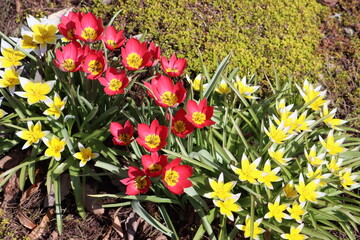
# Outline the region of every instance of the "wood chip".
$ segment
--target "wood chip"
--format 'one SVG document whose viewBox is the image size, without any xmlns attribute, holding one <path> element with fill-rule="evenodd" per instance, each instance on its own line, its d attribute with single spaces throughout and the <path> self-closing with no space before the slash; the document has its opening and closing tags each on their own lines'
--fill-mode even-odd
<svg viewBox="0 0 360 240">
<path fill-rule="evenodd" d="M 20 205 L 29 200 L 29 198 L 37 192 L 39 191 L 39 188 L 41 183 L 40 182 L 36 182 L 38 183 L 33 184 L 23 193 L 21 198 L 20 201 Z"/>
<path fill-rule="evenodd" d="M 31 230 L 35 228 L 36 226 L 37 228 L 37 226 L 34 221 L 33 221 L 28 217 L 26 215 L 23 210 L 19 207 L 17 210 L 17 217 L 20 223 L 25 227 Z"/>
<path fill-rule="evenodd" d="M 31 240 L 35 240 L 40 239 L 45 232 L 47 226 L 51 220 L 55 212 L 55 211 L 52 207 L 50 210 L 49 208 L 46 214 L 42 219 L 39 225 L 34 229 L 32 231 L 28 236 Z"/>
<path fill-rule="evenodd" d="M 88 195 L 97 194 L 96 188 L 95 190 L 93 186 L 93 185 L 88 184 L 87 183 L 86 188 L 85 207 L 87 210 L 97 215 L 103 215 L 105 211 L 106 210 L 102 207 L 102 203 L 100 199 L 88 196 Z"/>
<path fill-rule="evenodd" d="M 141 218 L 136 214 L 133 211 L 126 220 L 125 223 L 126 223 L 127 235 L 127 239 L 130 240 L 134 240 L 137 238 L 135 238 L 137 230 L 138 229 Z"/>
<path fill-rule="evenodd" d="M 121 225 L 121 222 L 119 216 L 118 217 L 117 212 L 114 216 L 114 219 L 112 225 L 113 229 L 118 233 L 121 238 L 124 238 L 124 231 Z"/>
</svg>

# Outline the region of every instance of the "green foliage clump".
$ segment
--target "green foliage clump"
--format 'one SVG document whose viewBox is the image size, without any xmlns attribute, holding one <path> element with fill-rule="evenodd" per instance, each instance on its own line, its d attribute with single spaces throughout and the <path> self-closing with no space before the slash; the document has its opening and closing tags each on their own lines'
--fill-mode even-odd
<svg viewBox="0 0 360 240">
<path fill-rule="evenodd" d="M 170 56 L 173 52 L 180 53 L 179 57 L 187 57 L 190 72 L 200 72 L 199 49 L 202 54 L 209 71 L 213 71 L 220 60 L 226 56 L 230 51 L 234 52 L 231 67 L 239 67 L 242 73 L 254 73 L 257 69 L 271 75 L 274 67 L 279 75 L 284 77 L 288 75 L 301 76 L 307 75 L 314 76 L 318 74 L 322 64 L 321 56 L 316 56 L 314 53 L 319 43 L 321 35 L 319 28 L 320 18 L 326 14 L 327 9 L 315 1 L 309 0 L 284 1 L 280 0 L 238 1 L 225 1 L 221 0 L 211 1 L 182 0 L 178 1 L 160 0 L 113 1 L 110 5 L 104 5 L 102 0 L 96 0 L 89 10 L 101 17 L 111 17 L 119 8 L 123 10 L 115 24 L 118 24 L 120 28 L 125 28 L 129 34 L 148 32 L 147 38 L 156 41 L 162 48 L 165 56 Z"/>
</svg>

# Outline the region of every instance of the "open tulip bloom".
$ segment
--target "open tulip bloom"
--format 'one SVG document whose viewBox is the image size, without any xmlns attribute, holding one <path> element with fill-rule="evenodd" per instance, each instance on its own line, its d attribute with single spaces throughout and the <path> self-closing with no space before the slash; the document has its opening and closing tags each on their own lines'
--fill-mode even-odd
<svg viewBox="0 0 360 240">
<path fill-rule="evenodd" d="M 162 69 L 165 73 L 171 77 L 175 77 L 180 76 L 183 72 L 187 65 L 186 59 L 184 58 L 179 58 L 178 60 L 175 54 L 173 54 L 170 59 L 169 62 L 166 57 L 162 57 L 161 60 L 161 65 Z"/>
<path fill-rule="evenodd" d="M 143 155 L 141 159 L 145 174 L 151 177 L 156 177 L 161 175 L 163 170 L 166 166 L 168 163 L 168 157 L 164 155 L 159 155 L 158 152 L 152 152 L 151 155 Z"/>
<path fill-rule="evenodd" d="M 112 140 L 115 145 L 125 146 L 130 144 L 133 140 L 130 139 L 133 137 L 134 129 L 129 120 L 127 120 L 123 127 L 120 123 L 116 122 L 112 122 L 110 125 L 110 131 L 113 136 Z"/>
<path fill-rule="evenodd" d="M 90 54 L 85 57 L 82 64 L 82 70 L 86 73 L 88 74 L 88 79 L 92 80 L 100 78 L 102 74 L 106 69 L 107 67 L 107 61 L 103 55 L 103 51 L 97 51 L 95 52 L 91 51 Z"/>
<path fill-rule="evenodd" d="M 0 56 L 0 68 L 8 68 L 22 65 L 22 63 L 20 61 L 25 58 L 26 55 L 19 50 L 14 49 L 10 44 L 3 39 L 1 39 L 1 55 L 3 56 Z"/>
<path fill-rule="evenodd" d="M 167 144 L 166 140 L 168 136 L 168 127 L 160 125 L 157 119 L 154 119 L 150 125 L 150 126 L 146 124 L 138 124 L 138 132 L 139 136 L 136 140 L 138 144 L 142 146 L 147 150 L 150 152 L 154 152 L 158 151 L 163 148 Z"/>
<path fill-rule="evenodd" d="M 69 12 L 67 16 L 65 15 L 64 15 L 60 18 L 60 22 L 58 25 L 59 32 L 62 34 L 67 41 L 74 40 L 76 40 L 75 37 L 74 33 L 76 28 L 76 22 L 78 22 L 81 18 L 83 14 L 84 13 L 78 12 L 79 13 Z"/>
<path fill-rule="evenodd" d="M 124 93 L 124 89 L 128 86 L 129 80 L 126 76 L 126 74 L 125 70 L 118 72 L 115 68 L 109 67 L 106 72 L 105 74 L 105 78 L 100 76 L 99 80 L 100 84 L 104 86 L 104 92 L 109 95 L 121 94 Z"/>
<path fill-rule="evenodd" d="M 194 127 L 186 118 L 186 112 L 184 109 L 180 109 L 173 117 L 172 122 L 172 133 L 182 138 L 185 138 L 186 136 L 194 131 Z"/>
<path fill-rule="evenodd" d="M 76 38 L 82 41 L 86 42 L 91 43 L 100 39 L 104 29 L 101 17 L 97 18 L 94 14 L 90 13 L 86 13 L 81 16 L 82 17 L 78 19 L 74 18 L 75 24 L 75 29 L 74 33 Z"/>
<path fill-rule="evenodd" d="M 11 96 L 14 96 L 15 88 L 15 86 L 20 85 L 20 75 L 23 69 L 23 67 L 16 69 L 13 67 L 3 70 L 5 71 L 0 70 L 0 88 L 8 88 L 8 90 Z"/>
<path fill-rule="evenodd" d="M 166 188 L 167 187 L 169 191 L 175 194 L 181 194 L 184 192 L 184 188 L 187 188 L 193 186 L 192 182 L 187 178 L 190 178 L 193 172 L 193 168 L 191 166 L 185 165 L 180 165 L 181 161 L 182 161 L 181 158 L 176 158 L 164 168 L 162 175 L 162 181 Z"/>
<path fill-rule="evenodd" d="M 56 49 L 56 57 L 53 61 L 56 66 L 62 71 L 67 72 L 75 72 L 79 70 L 80 69 L 83 58 L 81 46 L 78 42 L 70 42 L 70 43 L 60 49 Z"/>
<path fill-rule="evenodd" d="M 151 84 L 147 82 L 143 83 L 152 91 L 148 93 L 150 94 L 150 96 L 154 98 L 156 103 L 160 106 L 163 107 L 175 107 L 177 106 L 185 100 L 186 94 L 186 89 L 183 87 L 183 83 L 184 82 L 180 81 L 175 84 L 174 85 L 170 78 L 169 78 L 165 76 L 161 75 L 151 80 Z"/>
<path fill-rule="evenodd" d="M 122 30 L 118 32 L 116 30 L 113 26 L 109 26 L 105 31 L 101 39 L 104 43 L 107 49 L 113 51 L 121 47 L 124 43 L 126 39 L 123 35 L 124 31 L 125 30 Z"/>
<path fill-rule="evenodd" d="M 127 186 L 126 189 L 126 194 L 129 195 L 137 195 L 141 193 L 144 194 L 148 191 L 149 187 L 150 189 L 151 182 L 150 178 L 141 170 L 135 167 L 131 166 L 130 165 L 128 172 L 128 174 L 129 178 L 127 178 L 120 180 L 120 182 Z"/>
<path fill-rule="evenodd" d="M 151 57 L 152 55 L 148 50 L 146 41 L 141 43 L 136 39 L 135 38 L 131 38 L 121 50 L 121 52 L 122 62 L 125 68 L 129 70 L 138 70 L 148 65 Z"/>
<path fill-rule="evenodd" d="M 43 81 L 41 76 L 39 72 L 36 72 L 35 76 L 34 81 L 24 78 L 20 78 L 20 82 L 21 86 L 25 92 L 19 91 L 20 92 L 15 92 L 15 94 L 21 97 L 26 98 L 29 105 L 36 103 L 50 98 L 46 96 L 51 91 L 55 83 L 55 81 Z"/>
<path fill-rule="evenodd" d="M 198 105 L 195 101 L 191 100 L 188 101 L 186 107 L 187 115 L 185 116 L 186 118 L 194 127 L 199 128 L 203 128 L 206 126 L 210 126 L 214 124 L 215 124 L 215 122 L 211 120 L 210 120 L 213 115 L 214 109 L 213 107 L 207 105 L 207 98 L 203 98 Z"/>
</svg>

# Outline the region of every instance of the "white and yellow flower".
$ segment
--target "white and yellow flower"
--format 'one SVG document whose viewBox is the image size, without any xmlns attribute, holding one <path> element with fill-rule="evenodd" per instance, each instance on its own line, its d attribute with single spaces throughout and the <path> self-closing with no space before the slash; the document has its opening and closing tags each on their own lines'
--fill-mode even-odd
<svg viewBox="0 0 360 240">
<path fill-rule="evenodd" d="M 296 84 L 297 87 L 306 104 L 310 103 L 308 107 L 316 111 L 320 110 L 320 107 L 327 103 L 329 101 L 324 99 L 326 95 L 326 90 L 322 91 L 321 90 L 321 85 L 315 87 L 306 80 L 305 79 L 303 86 L 303 88 L 301 88 Z M 309 102 L 314 101 L 311 103 Z"/>
<path fill-rule="evenodd" d="M 259 89 L 260 86 L 251 86 L 247 84 L 247 81 L 246 76 L 241 79 L 240 80 L 239 76 L 236 76 L 235 83 L 234 82 L 234 87 L 238 90 L 240 94 L 247 98 L 251 99 L 255 99 L 259 98 L 251 95 L 252 94 Z"/>
<path fill-rule="evenodd" d="M 347 122 L 347 121 L 339 119 L 334 118 L 335 115 L 337 110 L 336 108 L 334 109 L 329 113 L 328 106 L 328 104 L 324 104 L 324 105 L 321 112 L 320 113 L 321 117 L 325 117 L 328 116 L 325 120 L 324 118 L 324 123 L 329 127 L 336 130 L 343 130 L 338 127 L 338 126 L 343 124 Z"/>
<path fill-rule="evenodd" d="M 282 221 L 282 219 L 291 219 L 291 218 L 288 214 L 284 213 L 288 206 L 287 204 L 280 204 L 280 196 L 278 196 L 275 201 L 274 203 L 268 203 L 268 207 L 269 211 L 264 217 L 265 219 L 274 217 L 275 218 L 277 222 L 281 223 Z"/>
<path fill-rule="evenodd" d="M 245 238 L 249 238 L 251 235 L 251 225 L 253 225 L 252 237 L 254 240 L 258 240 L 260 239 L 260 235 L 265 232 L 265 230 L 259 227 L 263 219 L 262 218 L 258 219 L 252 223 L 251 222 L 251 217 L 248 215 L 246 216 L 245 225 L 241 225 L 237 224 L 236 227 L 241 230 L 244 231 L 244 236 Z"/>
<path fill-rule="evenodd" d="M 329 171 L 335 175 L 336 176 L 340 176 L 340 171 L 342 170 L 342 166 L 343 160 L 342 158 L 338 158 L 338 159 L 334 156 L 332 156 L 329 164 L 326 165 Z"/>
<path fill-rule="evenodd" d="M 348 190 L 350 189 L 350 187 L 358 186 L 359 184 L 354 181 L 358 176 L 353 174 L 352 173 L 352 169 L 350 168 L 346 168 L 342 170 L 341 170 L 339 174 L 340 182 L 343 187 Z"/>
<path fill-rule="evenodd" d="M 56 92 L 53 100 L 52 100 L 48 98 L 45 100 L 44 101 L 44 102 L 49 108 L 44 111 L 44 114 L 47 115 L 53 115 L 55 119 L 58 119 L 60 117 L 61 113 L 64 108 L 67 101 L 67 96 L 63 99 L 61 101 L 61 99 L 57 93 Z"/>
<path fill-rule="evenodd" d="M 250 162 L 245 154 L 245 152 L 242 156 L 241 163 L 241 169 L 231 165 L 231 169 L 239 176 L 239 180 L 244 181 L 248 181 L 253 184 L 257 185 L 259 183 L 255 180 L 258 179 L 260 176 L 261 178 L 262 173 L 261 171 L 257 169 L 257 167 L 259 164 L 261 160 L 261 158 L 257 158 L 256 160 L 251 163 Z"/>
<path fill-rule="evenodd" d="M 14 49 L 10 44 L 3 39 L 1 39 L 1 55 L 3 56 L 0 56 L 0 68 L 8 68 L 22 65 L 21 60 L 25 58 L 27 56 L 19 50 Z"/>
<path fill-rule="evenodd" d="M 213 200 L 214 205 L 220 208 L 220 213 L 227 216 L 229 220 L 234 221 L 234 217 L 232 212 L 238 212 L 242 210 L 242 208 L 237 204 L 236 203 L 240 197 L 241 194 L 239 193 L 240 194 L 236 194 L 231 197 L 227 198 L 224 201 L 220 200 Z"/>
<path fill-rule="evenodd" d="M 0 119 L 6 115 L 8 113 L 2 109 L 0 109 Z M 2 102 L 4 98 L 5 97 L 0 97 L 0 107 Z"/>
<path fill-rule="evenodd" d="M 5 69 L 5 71 L 0 71 L 0 88 L 8 88 L 9 93 L 13 96 L 15 91 L 15 86 L 20 84 L 20 75 L 23 69 L 23 67 L 20 68 L 16 70 L 14 67 L 9 68 Z"/>
<path fill-rule="evenodd" d="M 51 140 L 48 139 L 44 137 L 42 139 L 46 146 L 48 147 L 45 152 L 45 156 L 54 157 L 56 161 L 59 161 L 61 158 L 61 153 L 65 148 L 66 143 L 65 139 L 60 140 L 60 139 L 55 136 L 53 136 Z"/>
<path fill-rule="evenodd" d="M 304 224 L 302 224 L 297 227 L 291 226 L 290 231 L 290 233 L 282 234 L 281 233 L 281 237 L 284 239 L 291 240 L 304 240 L 308 238 L 306 235 L 300 233 L 302 230 L 304 226 Z"/>
<path fill-rule="evenodd" d="M 191 80 L 189 76 L 187 74 L 186 77 L 187 81 L 190 83 L 193 89 L 193 90 L 198 91 L 200 91 L 200 88 L 203 92 L 204 91 L 207 85 L 203 83 L 206 81 L 203 80 L 203 76 L 200 74 L 198 74 L 195 78 L 194 80 Z"/>
<path fill-rule="evenodd" d="M 305 183 L 304 179 L 302 174 L 300 174 L 299 180 L 299 184 L 297 185 L 295 185 L 295 190 L 296 189 L 299 195 L 299 201 L 302 202 L 309 201 L 315 203 L 317 203 L 317 198 L 320 198 L 326 195 L 326 193 L 316 191 L 320 185 L 320 179 L 316 179 L 306 184 Z"/>
<path fill-rule="evenodd" d="M 311 164 L 308 164 L 307 169 L 307 175 L 306 173 L 307 178 L 321 179 L 319 184 L 321 186 L 325 186 L 326 184 L 326 182 L 325 181 L 321 181 L 323 179 L 328 179 L 331 175 L 331 173 L 323 174 L 322 176 L 322 165 L 318 166 L 314 173 Z"/>
<path fill-rule="evenodd" d="M 295 201 L 294 202 L 290 208 L 290 205 L 287 209 L 287 210 L 290 214 L 290 217 L 294 219 L 299 223 L 303 222 L 302 221 L 302 216 L 306 214 L 308 212 L 304 209 L 306 202 L 303 202 L 299 204 L 297 203 L 299 202 Z"/>
<path fill-rule="evenodd" d="M 286 140 L 288 140 L 294 136 L 293 134 L 289 134 L 289 131 L 290 127 L 285 127 L 285 123 L 283 122 L 281 122 L 277 129 L 270 119 L 270 126 L 268 131 L 264 126 L 264 130 L 272 142 L 279 144 L 284 144 L 282 143 Z"/>
<path fill-rule="evenodd" d="M 282 178 L 278 176 L 277 175 L 281 168 L 279 167 L 277 167 L 273 169 L 271 169 L 271 165 L 270 160 L 267 160 L 264 165 L 263 171 L 261 176 L 258 178 L 258 182 L 263 183 L 264 183 L 265 186 L 270 189 L 273 190 L 273 187 L 272 182 L 277 182 L 282 180 Z"/>
<path fill-rule="evenodd" d="M 34 81 L 24 78 L 20 78 L 20 83 L 22 87 L 25 92 L 15 92 L 15 94 L 21 97 L 26 98 L 27 98 L 28 104 L 31 105 L 40 101 L 43 101 L 49 98 L 46 96 L 52 89 L 55 83 L 55 81 L 43 81 L 41 76 L 37 71 L 35 76 Z"/>
<path fill-rule="evenodd" d="M 329 163 L 325 159 L 324 161 L 326 153 L 322 153 L 318 155 L 317 154 L 316 146 L 314 144 L 311 148 L 309 154 L 306 149 L 304 149 L 304 153 L 307 160 L 311 165 L 316 166 L 318 166 Z"/>
<path fill-rule="evenodd" d="M 231 89 L 227 83 L 223 78 L 215 89 L 216 92 L 220 94 L 227 94 L 231 92 Z"/>
<path fill-rule="evenodd" d="M 28 130 L 24 130 L 22 131 L 16 132 L 16 135 L 22 139 L 26 140 L 26 142 L 22 148 L 23 149 L 25 149 L 34 144 L 38 143 L 40 139 L 41 139 L 47 135 L 48 133 L 49 135 L 49 131 L 42 131 L 42 126 L 40 121 L 39 121 L 34 125 L 32 121 L 29 121 L 27 122 Z"/>
<path fill-rule="evenodd" d="M 223 174 L 222 172 L 219 176 L 218 181 L 212 180 L 214 179 L 209 178 L 209 182 L 211 187 L 213 190 L 213 192 L 208 193 L 204 194 L 204 197 L 211 198 L 220 198 L 218 199 L 224 200 L 228 198 L 233 196 L 233 193 L 232 195 L 231 191 L 234 187 L 236 185 L 236 181 L 232 181 L 225 183 Z"/>
<path fill-rule="evenodd" d="M 28 27 L 24 26 L 22 26 L 21 36 L 27 35 L 26 36 L 32 37 L 32 42 L 30 42 L 30 38 L 26 39 L 27 43 L 31 46 L 33 41 L 34 42 L 40 45 L 40 52 L 42 56 L 45 52 L 48 44 L 55 44 L 57 39 L 61 36 L 56 34 L 58 30 L 57 26 L 59 23 L 60 19 L 58 18 L 53 19 L 45 18 L 40 18 L 39 20 L 34 17 L 30 15 L 26 20 L 27 20 Z"/>
<path fill-rule="evenodd" d="M 288 162 L 293 159 L 291 158 L 284 158 L 284 156 L 285 148 L 280 148 L 280 149 L 275 151 L 273 144 L 268 150 L 269 156 L 274 160 L 275 160 L 282 165 L 288 165 Z"/>
<path fill-rule="evenodd" d="M 346 139 L 345 137 L 340 139 L 336 141 L 333 134 L 334 130 L 332 128 L 329 133 L 326 139 L 326 141 L 320 136 L 319 135 L 319 139 L 322 145 L 326 150 L 329 154 L 333 155 L 337 155 L 347 150 L 346 148 L 340 146 L 345 140 Z"/>
<path fill-rule="evenodd" d="M 79 142 L 78 145 L 78 149 L 79 147 L 80 152 L 78 152 L 73 155 L 74 157 L 75 158 L 80 160 L 79 166 L 82 167 L 89 161 L 98 157 L 100 155 L 97 153 L 93 153 L 91 148 L 90 147 L 86 148 Z"/>
</svg>

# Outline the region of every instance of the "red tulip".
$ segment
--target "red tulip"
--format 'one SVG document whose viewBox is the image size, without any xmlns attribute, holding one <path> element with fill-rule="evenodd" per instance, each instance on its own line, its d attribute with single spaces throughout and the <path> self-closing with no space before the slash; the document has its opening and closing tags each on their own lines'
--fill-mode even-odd
<svg viewBox="0 0 360 240">
<path fill-rule="evenodd" d="M 75 20 L 75 31 L 74 33 L 76 38 L 89 43 L 93 42 L 101 38 L 101 36 L 104 30 L 103 24 L 101 18 L 96 18 L 95 14 L 89 13 L 85 13 L 87 14 L 83 14 L 81 18 L 77 20 Z"/>
<path fill-rule="evenodd" d="M 115 145 L 125 146 L 130 144 L 133 140 L 130 139 L 133 137 L 134 129 L 129 120 L 127 120 L 123 127 L 120 123 L 116 122 L 112 122 L 110 125 L 110 131 L 113 136 L 112 140 Z"/>
<path fill-rule="evenodd" d="M 69 13 L 67 16 L 63 15 L 60 20 L 60 22 L 58 25 L 59 32 L 68 40 L 75 40 L 75 36 L 74 34 L 76 26 L 76 22 L 80 20 L 82 17 L 83 13 L 77 12 L 79 13 L 70 12 Z"/>
<path fill-rule="evenodd" d="M 156 103 L 160 106 L 165 107 L 175 107 L 177 106 L 185 100 L 186 96 L 186 90 L 183 86 L 183 83 L 180 81 L 174 85 L 169 77 L 163 76 L 165 75 L 161 75 L 151 80 L 151 84 L 147 82 L 143 82 L 152 92 L 153 93 L 149 92 L 150 97 L 154 98 Z"/>
<path fill-rule="evenodd" d="M 109 26 L 105 31 L 101 39 L 104 43 L 107 48 L 108 49 L 113 51 L 121 47 L 124 43 L 126 39 L 123 35 L 124 31 L 125 30 L 122 30 L 118 32 L 116 32 L 116 30 L 113 26 Z"/>
<path fill-rule="evenodd" d="M 150 152 L 155 152 L 163 148 L 167 144 L 166 140 L 168 135 L 168 127 L 160 125 L 156 118 L 154 119 L 150 125 L 149 127 L 147 124 L 138 124 L 138 132 L 139 136 L 136 140 L 138 144 L 142 146 L 147 150 Z"/>
<path fill-rule="evenodd" d="M 124 88 L 128 85 L 129 81 L 127 77 L 126 78 L 126 74 L 125 70 L 123 70 L 119 72 L 114 68 L 111 67 L 107 69 L 105 76 L 105 78 L 101 77 L 100 76 L 99 81 L 104 87 L 105 85 L 104 91 L 106 94 L 111 95 L 120 94 L 124 92 Z"/>
<path fill-rule="evenodd" d="M 94 51 L 90 50 L 90 54 L 87 55 L 84 59 L 82 66 L 82 70 L 86 73 L 88 73 L 88 79 L 92 80 L 97 79 L 99 78 L 106 69 L 107 67 L 107 62 L 104 56 L 102 51 Z"/>
<path fill-rule="evenodd" d="M 142 68 L 147 65 L 150 59 L 151 55 L 147 48 L 147 44 L 146 42 L 140 43 L 139 40 L 135 39 L 136 38 L 131 38 L 121 50 L 122 62 L 125 68 L 129 70 L 137 70 Z"/>
<path fill-rule="evenodd" d="M 186 119 L 185 114 L 186 116 L 186 112 L 184 109 L 180 109 L 173 117 L 172 122 L 172 132 L 176 135 L 182 138 L 184 138 L 189 134 L 194 131 L 194 126 Z"/>
<path fill-rule="evenodd" d="M 82 54 L 81 45 L 77 42 L 73 41 L 75 42 L 71 42 L 65 46 L 61 47 L 61 51 L 60 49 L 56 49 L 56 57 L 53 61 L 56 66 L 62 71 L 67 72 L 75 72 L 79 70 L 81 66 L 82 60 Z"/>
<path fill-rule="evenodd" d="M 210 120 L 213 115 L 214 108 L 210 106 L 207 105 L 207 101 L 205 97 L 204 99 L 202 99 L 198 105 L 195 101 L 191 100 L 188 101 L 186 107 L 187 112 L 186 119 L 194 126 L 198 128 L 201 128 L 215 124 L 215 122 L 211 120 Z"/>
<path fill-rule="evenodd" d="M 179 58 L 178 60 L 175 54 L 173 54 L 170 59 L 169 62 L 166 57 L 162 57 L 161 59 L 161 63 L 162 69 L 165 73 L 171 77 L 176 77 L 181 75 L 186 67 L 187 63 L 185 58 Z"/>
<path fill-rule="evenodd" d="M 180 165 L 181 161 L 181 158 L 177 158 L 167 165 L 163 171 L 162 176 L 162 181 L 165 186 L 169 189 L 169 191 L 175 194 L 181 194 L 184 192 L 184 188 L 187 188 L 193 186 L 192 182 L 188 179 L 192 175 L 193 169 L 191 166 L 185 165 Z"/>
<path fill-rule="evenodd" d="M 154 42 L 151 42 L 148 48 L 148 50 L 151 54 L 151 55 L 150 61 L 148 61 L 147 67 L 154 66 L 158 63 L 161 57 L 161 51 L 160 47 L 155 45 Z"/>
<path fill-rule="evenodd" d="M 127 178 L 120 180 L 120 182 L 127 186 L 126 189 L 126 194 L 129 195 L 136 195 L 141 193 L 144 194 L 147 192 L 151 184 L 151 180 L 150 179 L 144 172 L 139 169 L 135 167 L 130 166 L 128 172 L 128 174 L 129 178 Z"/>
<path fill-rule="evenodd" d="M 156 152 L 152 152 L 151 155 L 143 155 L 141 160 L 144 168 L 144 172 L 147 173 L 145 174 L 151 177 L 156 177 L 161 175 L 162 173 L 162 171 L 168 163 L 168 159 L 167 156 L 163 155 L 160 155 Z"/>
</svg>

